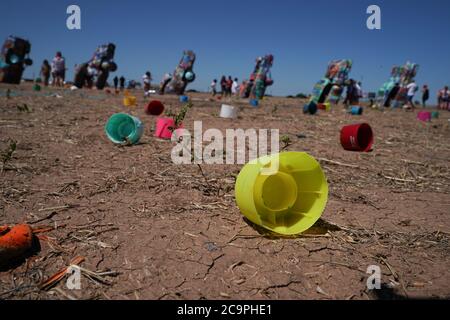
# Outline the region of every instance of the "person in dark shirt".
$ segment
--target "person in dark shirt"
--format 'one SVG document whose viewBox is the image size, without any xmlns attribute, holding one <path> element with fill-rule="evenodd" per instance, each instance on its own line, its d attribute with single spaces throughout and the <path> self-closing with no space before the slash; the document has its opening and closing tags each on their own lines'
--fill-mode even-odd
<svg viewBox="0 0 450 320">
<path fill-rule="evenodd" d="M 46 86 L 48 86 L 49 82 L 50 74 L 51 76 L 51 67 L 48 61 L 49 60 L 44 60 L 41 68 L 41 72 L 40 73 L 43 78 L 44 84 Z"/>
<path fill-rule="evenodd" d="M 422 89 L 422 105 L 425 109 L 426 106 L 426 103 L 429 98 L 429 89 L 427 85 L 424 85 Z"/>
<path fill-rule="evenodd" d="M 125 79 L 122 75 L 119 80 L 120 84 L 120 90 L 123 90 L 125 87 Z"/>
<path fill-rule="evenodd" d="M 346 93 L 346 97 L 344 101 L 344 105 L 347 107 L 354 104 L 356 98 L 356 101 L 359 100 L 356 96 L 357 96 L 357 92 L 355 85 L 355 81 L 352 79 L 350 79 L 347 84 L 346 87 L 347 88 Z"/>
<path fill-rule="evenodd" d="M 220 79 L 221 93 L 221 97 L 226 96 L 226 91 L 227 81 L 225 76 L 222 76 L 221 81 Z"/>
<path fill-rule="evenodd" d="M 231 92 L 233 81 L 231 76 L 230 75 L 226 81 L 226 92 L 228 96 L 231 96 L 232 90 Z"/>
<path fill-rule="evenodd" d="M 117 91 L 118 85 L 119 80 L 117 76 L 115 76 L 113 80 L 115 90 Z"/>
</svg>

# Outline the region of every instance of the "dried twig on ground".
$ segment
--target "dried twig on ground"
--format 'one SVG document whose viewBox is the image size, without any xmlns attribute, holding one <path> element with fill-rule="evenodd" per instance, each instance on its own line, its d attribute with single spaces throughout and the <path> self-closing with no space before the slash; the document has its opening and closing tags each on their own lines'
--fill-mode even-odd
<svg viewBox="0 0 450 320">
<path fill-rule="evenodd" d="M 355 165 L 354 165 L 343 163 L 336 161 L 328 159 L 322 158 L 318 158 L 319 161 L 331 164 L 347 167 L 354 168 L 360 168 L 359 166 Z"/>
<path fill-rule="evenodd" d="M 66 276 L 68 268 L 73 265 L 77 266 L 83 262 L 84 262 L 85 258 L 81 256 L 77 256 L 71 260 L 69 266 L 63 268 L 52 276 L 42 283 L 39 287 L 42 290 L 47 290 L 51 288 L 64 278 Z"/>
</svg>

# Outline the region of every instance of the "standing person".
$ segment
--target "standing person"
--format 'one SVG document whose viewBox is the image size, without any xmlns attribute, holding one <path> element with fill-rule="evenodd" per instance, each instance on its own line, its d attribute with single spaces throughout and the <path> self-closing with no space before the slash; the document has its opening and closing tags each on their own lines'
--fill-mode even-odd
<svg viewBox="0 0 450 320">
<path fill-rule="evenodd" d="M 41 68 L 40 75 L 42 76 L 44 83 L 45 86 L 48 86 L 49 82 L 49 80 L 51 72 L 51 67 L 48 61 L 49 60 L 44 60 Z"/>
<path fill-rule="evenodd" d="M 210 85 L 211 93 L 213 97 L 217 94 L 216 88 L 217 84 L 217 79 L 214 79 L 211 83 Z"/>
<path fill-rule="evenodd" d="M 127 89 L 135 89 L 136 87 L 136 81 L 134 80 L 129 80 L 128 84 Z"/>
<path fill-rule="evenodd" d="M 449 105 L 450 99 L 450 92 L 448 86 L 446 86 L 438 92 L 438 107 L 439 109 L 448 110 L 450 111 L 450 103 Z"/>
<path fill-rule="evenodd" d="M 151 74 L 148 70 L 144 75 L 143 78 L 144 88 L 144 92 L 145 96 L 148 96 L 150 94 L 151 84 L 152 79 Z"/>
<path fill-rule="evenodd" d="M 415 106 L 413 101 L 415 94 L 418 89 L 418 87 L 414 80 L 412 80 L 412 82 L 406 86 L 407 92 L 407 94 L 408 104 L 410 108 L 415 109 Z"/>
<path fill-rule="evenodd" d="M 441 107 L 442 98 L 441 97 L 441 91 L 443 90 L 438 90 L 437 95 L 437 108 L 440 109 Z"/>
<path fill-rule="evenodd" d="M 247 81 L 245 80 L 243 80 L 239 88 L 239 97 L 244 98 L 247 84 Z"/>
<path fill-rule="evenodd" d="M 238 78 L 235 78 L 232 84 L 231 91 L 233 96 L 236 96 L 238 94 L 239 90 Z"/>
<path fill-rule="evenodd" d="M 115 90 L 117 93 L 119 79 L 118 78 L 116 75 L 113 80 Z"/>
<path fill-rule="evenodd" d="M 226 89 L 227 81 L 225 76 L 222 76 L 220 81 L 221 91 L 221 95 L 222 97 L 226 95 Z"/>
<path fill-rule="evenodd" d="M 352 80 L 352 87 L 350 98 L 350 105 L 358 105 L 359 103 L 361 89 L 358 83 L 354 80 Z"/>
<path fill-rule="evenodd" d="M 226 81 L 226 91 L 228 96 L 231 96 L 231 90 L 233 82 L 232 78 L 230 75 Z"/>
<path fill-rule="evenodd" d="M 331 90 L 331 92 L 334 92 L 337 97 L 337 100 L 336 98 L 335 102 L 336 107 L 339 103 L 342 95 L 343 89 L 343 87 L 339 85 L 334 85 Z"/>
<path fill-rule="evenodd" d="M 424 108 L 426 107 L 426 103 L 429 98 L 429 89 L 427 85 L 424 85 L 422 89 L 422 107 Z"/>
<path fill-rule="evenodd" d="M 52 85 L 55 86 L 63 86 L 65 78 L 65 69 L 66 71 L 65 64 L 65 60 L 62 56 L 62 53 L 58 51 L 52 61 L 51 69 L 52 73 L 53 80 Z"/>
<path fill-rule="evenodd" d="M 120 84 L 120 89 L 121 91 L 124 90 L 125 86 L 125 79 L 122 75 L 119 80 Z"/>
<path fill-rule="evenodd" d="M 363 98 L 362 84 L 361 82 L 357 82 L 357 84 L 355 81 L 355 83 L 356 93 L 359 99 Z"/>
<path fill-rule="evenodd" d="M 343 101 L 344 106 L 348 108 L 349 105 L 352 105 L 355 93 L 354 95 L 354 90 L 355 92 L 354 80 L 352 79 L 350 79 L 347 84 L 346 87 L 346 96 L 344 102 Z"/>
</svg>

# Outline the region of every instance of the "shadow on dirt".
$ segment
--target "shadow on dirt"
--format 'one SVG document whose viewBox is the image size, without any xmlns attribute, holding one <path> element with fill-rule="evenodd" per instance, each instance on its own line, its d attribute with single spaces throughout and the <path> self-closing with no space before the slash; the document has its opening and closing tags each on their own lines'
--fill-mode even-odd
<svg viewBox="0 0 450 320">
<path fill-rule="evenodd" d="M 371 290 L 369 296 L 374 300 L 449 300 L 450 296 L 444 297 L 446 296 L 440 297 L 408 297 L 401 294 L 397 293 L 395 289 L 385 284 L 381 284 L 381 289 L 375 290 Z"/>
<path fill-rule="evenodd" d="M 35 255 L 41 250 L 41 246 L 39 240 L 36 236 L 33 236 L 31 248 L 19 256 L 15 257 L 1 257 L 0 255 L 0 272 L 4 272 L 9 270 L 14 269 L 22 265 L 26 260 L 28 258 Z"/>
<path fill-rule="evenodd" d="M 326 221 L 321 218 L 311 227 L 306 231 L 300 234 L 296 235 L 283 235 L 275 233 L 260 226 L 255 224 L 246 218 L 244 216 L 243 219 L 248 225 L 254 229 L 261 235 L 266 238 L 271 239 L 291 239 L 300 238 L 304 236 L 311 236 L 316 235 L 318 236 L 327 234 L 330 231 L 338 231 L 342 229 L 338 226 Z"/>
</svg>

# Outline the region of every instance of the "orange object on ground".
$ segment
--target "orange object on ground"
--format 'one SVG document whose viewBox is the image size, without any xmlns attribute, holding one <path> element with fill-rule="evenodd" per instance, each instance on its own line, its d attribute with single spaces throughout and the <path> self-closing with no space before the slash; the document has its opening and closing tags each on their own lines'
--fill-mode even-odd
<svg viewBox="0 0 450 320">
<path fill-rule="evenodd" d="M 12 259 L 17 258 L 23 254 L 31 248 L 33 243 L 33 230 L 29 225 L 25 224 L 19 224 L 11 228 L 4 226 L 0 226 L 0 265 L 8 262 Z"/>
</svg>

